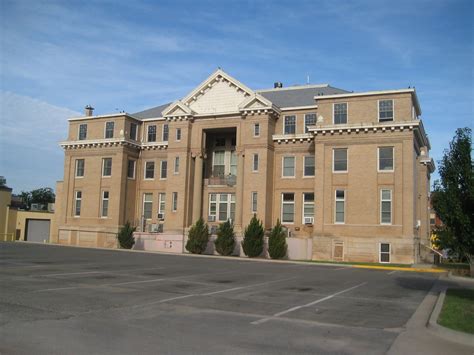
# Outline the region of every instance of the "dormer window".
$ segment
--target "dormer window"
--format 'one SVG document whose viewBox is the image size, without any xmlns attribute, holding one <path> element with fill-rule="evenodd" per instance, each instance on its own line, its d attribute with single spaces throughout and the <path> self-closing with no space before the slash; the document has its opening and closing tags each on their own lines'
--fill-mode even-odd
<svg viewBox="0 0 474 355">
<path fill-rule="evenodd" d="M 393 100 L 381 100 L 378 102 L 379 110 L 379 121 L 393 121 L 394 117 L 393 104 Z"/>
</svg>

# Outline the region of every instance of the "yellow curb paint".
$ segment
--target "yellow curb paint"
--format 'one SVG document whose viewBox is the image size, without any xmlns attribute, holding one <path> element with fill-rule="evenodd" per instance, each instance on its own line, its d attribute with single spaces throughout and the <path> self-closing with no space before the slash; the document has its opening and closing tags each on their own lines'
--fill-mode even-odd
<svg viewBox="0 0 474 355">
<path fill-rule="evenodd" d="M 357 265 L 356 265 L 352 265 L 352 267 L 357 268 L 373 269 L 386 270 L 409 271 L 407 272 L 417 272 L 438 273 L 444 273 L 447 271 L 440 269 L 416 268 L 412 268 L 406 267 L 408 268 L 400 267 L 380 266 Z"/>
</svg>

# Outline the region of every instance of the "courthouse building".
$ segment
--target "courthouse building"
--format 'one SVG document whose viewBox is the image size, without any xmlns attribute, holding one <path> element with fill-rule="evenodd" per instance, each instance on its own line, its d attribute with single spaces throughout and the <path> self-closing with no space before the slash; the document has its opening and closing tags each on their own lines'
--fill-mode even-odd
<svg viewBox="0 0 474 355">
<path fill-rule="evenodd" d="M 421 112 L 415 89 L 386 90 L 354 93 L 324 84 L 286 87 L 277 82 L 272 89 L 252 90 L 219 68 L 184 98 L 140 112 L 93 115 L 93 108 L 87 106 L 85 117 L 70 118 L 67 139 L 60 143 L 65 152 L 64 180 L 57 183 L 56 216 L 52 232 L 52 242 L 65 244 L 116 247 L 116 233 L 127 220 L 138 228 L 137 247 L 182 252 L 188 228 L 202 216 L 214 232 L 217 224 L 230 219 L 239 238 L 254 213 L 269 230 L 279 218 L 288 231 L 289 257 L 305 259 L 405 263 L 419 262 L 429 250 L 429 187 L 434 165 L 429 155 L 430 144 L 420 118 Z"/>
</svg>

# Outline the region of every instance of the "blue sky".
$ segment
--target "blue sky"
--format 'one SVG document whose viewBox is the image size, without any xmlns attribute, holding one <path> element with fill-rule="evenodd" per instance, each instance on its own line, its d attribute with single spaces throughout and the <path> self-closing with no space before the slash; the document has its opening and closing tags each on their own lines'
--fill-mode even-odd
<svg viewBox="0 0 474 355">
<path fill-rule="evenodd" d="M 311 83 L 326 83 L 349 90 L 360 91 L 416 87 L 423 112 L 422 118 L 432 144 L 432 156 L 438 161 L 457 127 L 472 126 L 474 115 L 473 1 L 450 0 L 410 1 L 107 1 L 16 1 L 2 0 L 0 5 L 0 175 L 4 175 L 14 192 L 46 186 L 55 187 L 55 180 L 62 180 L 63 152 L 57 143 L 66 137 L 67 118 L 81 113 L 86 104 L 94 105 L 96 115 L 120 111 L 134 112 L 183 97 L 219 66 L 252 89 L 270 88 L 273 82 L 280 81 L 287 85 L 304 84 L 309 74 Z"/>
</svg>

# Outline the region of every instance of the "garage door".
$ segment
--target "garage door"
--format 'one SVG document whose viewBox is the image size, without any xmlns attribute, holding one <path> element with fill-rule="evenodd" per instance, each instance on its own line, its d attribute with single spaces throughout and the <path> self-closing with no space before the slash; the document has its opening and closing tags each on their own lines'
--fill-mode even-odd
<svg viewBox="0 0 474 355">
<path fill-rule="evenodd" d="M 26 231 L 25 240 L 33 242 L 39 242 L 43 243 L 44 241 L 49 242 L 50 224 L 50 220 L 41 220 L 27 219 L 26 224 Z"/>
</svg>

